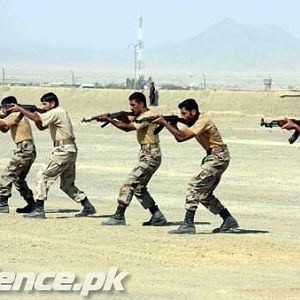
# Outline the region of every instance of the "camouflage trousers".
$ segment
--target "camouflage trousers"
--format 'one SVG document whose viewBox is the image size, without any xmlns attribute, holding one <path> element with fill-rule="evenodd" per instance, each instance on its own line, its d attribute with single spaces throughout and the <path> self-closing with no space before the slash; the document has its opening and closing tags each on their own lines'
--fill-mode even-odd
<svg viewBox="0 0 300 300">
<path fill-rule="evenodd" d="M 36 199 L 44 201 L 47 200 L 48 192 L 51 185 L 55 182 L 58 177 L 60 177 L 60 189 L 76 202 L 79 202 L 84 199 L 86 195 L 76 187 L 74 183 L 76 175 L 76 166 L 77 152 L 69 152 L 63 149 L 63 147 L 58 147 L 53 149 L 49 162 L 45 169 L 38 173 L 38 179 L 36 191 Z"/>
<path fill-rule="evenodd" d="M 218 153 L 213 153 L 206 156 L 203 160 L 201 166 L 200 172 L 192 178 L 188 184 L 187 192 L 186 197 L 186 209 L 195 211 L 200 203 L 214 214 L 219 214 L 224 207 L 221 203 L 213 194 L 213 192 L 219 183 L 222 175 L 227 168 L 230 161 L 230 156 L 226 146 L 225 150 Z"/>
<path fill-rule="evenodd" d="M 155 202 L 149 193 L 146 187 L 151 178 L 156 171 L 159 167 L 161 163 L 161 153 L 159 145 L 142 145 L 139 155 L 139 161 L 137 165 L 131 172 L 128 176 L 126 181 L 122 186 L 119 193 L 118 199 L 118 203 L 123 204 L 127 206 L 129 205 L 134 195 L 144 208 L 146 209 L 155 205 Z"/>
<path fill-rule="evenodd" d="M 0 179 L 0 196 L 10 197 L 13 183 L 22 197 L 26 200 L 32 199 L 33 195 L 32 191 L 28 186 L 26 180 L 25 180 L 36 157 L 36 150 L 34 145 L 32 141 L 24 141 L 16 144 L 16 148 L 13 156 Z"/>
</svg>

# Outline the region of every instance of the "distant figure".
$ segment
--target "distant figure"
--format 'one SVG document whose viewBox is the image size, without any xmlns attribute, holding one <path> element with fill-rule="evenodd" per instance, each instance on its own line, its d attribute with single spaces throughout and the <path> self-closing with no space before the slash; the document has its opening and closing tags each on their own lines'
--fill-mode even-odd
<svg viewBox="0 0 300 300">
<path fill-rule="evenodd" d="M 150 106 L 155 106 L 157 105 L 156 100 L 156 91 L 155 87 L 154 82 L 151 82 L 149 97 L 150 102 Z"/>
</svg>

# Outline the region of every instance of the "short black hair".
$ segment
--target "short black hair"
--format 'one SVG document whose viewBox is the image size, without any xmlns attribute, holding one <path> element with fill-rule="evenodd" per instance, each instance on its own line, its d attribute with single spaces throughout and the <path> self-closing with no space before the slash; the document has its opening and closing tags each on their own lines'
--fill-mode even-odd
<svg viewBox="0 0 300 300">
<path fill-rule="evenodd" d="M 13 96 L 10 96 L 3 98 L 1 102 L 1 105 L 12 104 L 17 104 L 17 99 Z"/>
<path fill-rule="evenodd" d="M 59 104 L 59 101 L 57 96 L 52 92 L 49 92 L 45 94 L 41 97 L 40 101 L 43 102 L 50 102 L 54 101 L 55 102 L 55 106 L 56 108 Z"/>
<path fill-rule="evenodd" d="M 194 98 L 190 98 L 185 100 L 180 103 L 179 102 L 178 108 L 180 109 L 184 108 L 189 111 L 192 111 L 194 108 L 198 114 L 199 112 L 199 108 L 197 103 Z"/>
<path fill-rule="evenodd" d="M 132 93 L 129 97 L 130 102 L 131 101 L 134 100 L 139 103 L 142 102 L 143 102 L 145 107 L 147 107 L 147 105 L 146 98 L 144 94 L 140 92 L 136 92 Z"/>
</svg>

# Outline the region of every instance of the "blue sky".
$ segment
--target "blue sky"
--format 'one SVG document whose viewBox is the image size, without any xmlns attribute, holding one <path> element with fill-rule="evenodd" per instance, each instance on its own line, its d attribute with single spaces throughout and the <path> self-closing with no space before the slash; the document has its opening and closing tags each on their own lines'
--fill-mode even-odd
<svg viewBox="0 0 300 300">
<path fill-rule="evenodd" d="M 36 41 L 43 44 L 57 45 L 73 47 L 91 47 L 97 49 L 111 50 L 127 47 L 130 43 L 135 42 L 137 34 L 138 18 L 142 15 L 144 22 L 144 42 L 148 47 L 164 43 L 180 41 L 198 34 L 210 26 L 226 18 L 232 18 L 240 23 L 250 25 L 258 25 L 273 24 L 278 25 L 296 37 L 300 39 L 299 15 L 300 11 L 300 1 L 292 0 L 209 0 L 158 0 L 146 1 L 128 0 L 124 1 L 108 0 L 23 0 L 0 0 L 0 17 L 7 19 L 24 35 L 30 37 Z"/>
</svg>

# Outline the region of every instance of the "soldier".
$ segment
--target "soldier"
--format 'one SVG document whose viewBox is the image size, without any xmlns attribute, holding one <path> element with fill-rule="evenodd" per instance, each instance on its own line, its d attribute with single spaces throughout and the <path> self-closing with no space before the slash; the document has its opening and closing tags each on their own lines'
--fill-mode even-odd
<svg viewBox="0 0 300 300">
<path fill-rule="evenodd" d="M 21 208 L 17 208 L 16 212 L 21 213 L 30 213 L 35 207 L 35 203 L 32 190 L 27 186 L 26 177 L 36 157 L 36 151 L 33 139 L 32 132 L 29 122 L 26 118 L 24 118 L 17 113 L 13 113 L 7 114 L 3 112 L 2 118 L 0 120 L 0 130 L 5 133 L 9 131 L 11 132 L 12 139 L 16 145 L 13 156 L 0 179 L 0 213 L 9 213 L 9 209 L 8 200 L 11 196 L 12 185 L 14 184 L 17 190 L 27 203 L 25 207 Z M 16 104 L 18 100 L 12 96 L 8 96 L 1 101 L 1 105 Z"/>
<path fill-rule="evenodd" d="M 132 123 L 128 120 L 118 120 L 109 118 L 107 115 L 100 115 L 99 121 L 104 122 L 109 122 L 119 129 L 127 132 L 133 130 L 137 130 L 137 139 L 141 147 L 139 155 L 139 161 L 135 168 L 131 172 L 128 176 L 126 181 L 121 187 L 117 201 L 118 205 L 117 209 L 114 215 L 106 221 L 101 224 L 106 225 L 126 225 L 125 216 L 125 210 L 129 205 L 134 195 L 145 209 L 148 209 L 152 215 L 149 221 L 143 223 L 144 226 L 147 225 L 159 226 L 164 225 L 168 222 L 147 190 L 147 185 L 153 175 L 159 167 L 161 163 L 161 154 L 158 136 L 154 134 L 155 125 L 148 122 L 142 123 L 135 123 L 133 119 Z M 145 95 L 139 92 L 135 92 L 129 96 L 129 102 L 132 113 L 135 118 L 141 118 L 148 117 L 151 113 L 147 106 Z"/>
<path fill-rule="evenodd" d="M 45 94 L 41 97 L 44 113 L 30 112 L 19 106 L 15 105 L 12 109 L 12 111 L 19 111 L 34 122 L 39 130 L 50 129 L 50 133 L 54 144 L 54 148 L 51 155 L 50 160 L 46 168 L 42 171 L 37 184 L 36 207 L 31 213 L 23 215 L 24 217 L 45 219 L 44 203 L 47 199 L 48 191 L 50 187 L 59 176 L 61 180 L 60 187 L 70 198 L 77 202 L 80 202 L 83 207 L 83 211 L 75 215 L 75 217 L 83 217 L 97 213 L 94 207 L 89 201 L 85 193 L 79 190 L 74 184 L 75 178 L 75 167 L 77 155 L 77 149 L 71 121 L 67 112 L 59 106 L 59 101 L 57 97 L 54 93 L 50 92 Z"/>
<path fill-rule="evenodd" d="M 156 105 L 156 91 L 155 87 L 154 82 L 151 82 L 149 93 L 149 96 L 150 106 L 152 106 Z"/>
<path fill-rule="evenodd" d="M 213 192 L 219 183 L 222 175 L 229 165 L 230 157 L 229 151 L 227 147 L 223 142 L 220 134 L 214 123 L 209 116 L 200 112 L 197 104 L 194 99 L 187 99 L 180 103 L 178 107 L 181 113 L 181 117 L 186 120 L 188 127 L 181 130 L 169 123 L 161 116 L 152 122 L 165 126 L 178 142 L 182 142 L 195 137 L 199 144 L 206 150 L 207 154 L 202 161 L 200 172 L 192 178 L 188 185 L 186 197 L 186 211 L 185 218 L 182 225 L 180 225 L 178 229 L 169 231 L 172 234 L 195 234 L 194 216 L 197 208 L 200 203 L 208 209 L 214 214 L 219 214 L 224 221 L 220 227 L 213 230 L 214 233 L 228 232 L 233 231 L 239 227 L 237 221 L 233 218 L 229 212 L 213 194 Z"/>
</svg>

